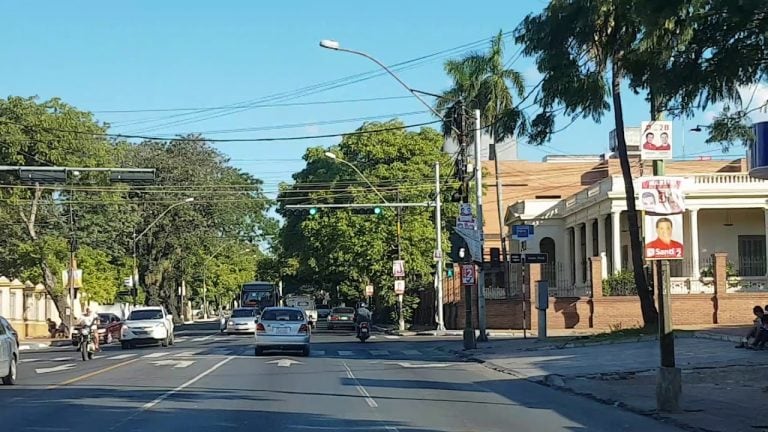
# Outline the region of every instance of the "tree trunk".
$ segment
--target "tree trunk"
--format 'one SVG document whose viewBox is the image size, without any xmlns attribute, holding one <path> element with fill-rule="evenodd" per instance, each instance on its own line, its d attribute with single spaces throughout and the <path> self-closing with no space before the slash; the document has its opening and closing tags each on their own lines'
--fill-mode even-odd
<svg viewBox="0 0 768 432">
<path fill-rule="evenodd" d="M 635 281 L 645 328 L 654 327 L 658 324 L 658 314 L 650 291 L 647 283 L 643 265 L 643 245 L 641 241 L 639 226 L 637 219 L 636 202 L 632 173 L 629 161 L 624 131 L 623 112 L 620 87 L 622 75 L 619 64 L 615 58 L 612 67 L 612 94 L 615 122 L 618 154 L 625 188 L 626 203 L 628 212 L 628 224 L 630 239 L 630 247 Z"/>
</svg>

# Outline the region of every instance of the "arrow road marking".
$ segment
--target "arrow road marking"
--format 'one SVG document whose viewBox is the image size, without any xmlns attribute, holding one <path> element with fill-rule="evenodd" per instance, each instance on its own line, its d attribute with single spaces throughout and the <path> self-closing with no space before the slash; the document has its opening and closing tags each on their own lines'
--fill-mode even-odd
<svg viewBox="0 0 768 432">
<path fill-rule="evenodd" d="M 154 353 L 149 354 L 142 356 L 145 358 L 158 358 L 170 354 L 167 352 L 156 352 Z"/>
<path fill-rule="evenodd" d="M 204 377 L 211 373 L 232 359 L 234 357 L 228 357 L 213 366 L 209 369 L 205 371 L 176 388 L 165 393 L 161 395 L 154 400 L 143 405 L 141 409 L 144 410 L 148 410 L 167 398 L 193 384 Z"/>
<path fill-rule="evenodd" d="M 407 362 L 385 362 L 385 364 L 393 364 L 398 365 L 404 368 L 424 368 L 445 367 L 450 366 L 450 364 L 444 363 L 422 364 L 414 364 Z"/>
<path fill-rule="evenodd" d="M 210 336 L 201 337 L 190 340 L 193 342 L 199 342 L 207 340 L 213 337 L 213 335 L 208 335 Z"/>
<path fill-rule="evenodd" d="M 136 354 L 120 354 L 122 355 L 118 355 L 111 357 L 108 358 L 111 360 L 120 360 L 136 356 Z"/>
<path fill-rule="evenodd" d="M 199 351 L 185 351 L 187 352 L 182 352 L 174 355 L 174 357 L 190 357 L 195 355 L 199 353 Z"/>
<path fill-rule="evenodd" d="M 73 359 L 70 357 L 58 357 L 50 360 L 50 361 L 57 362 L 67 361 L 71 361 Z"/>
<path fill-rule="evenodd" d="M 160 366 L 173 366 L 173 368 L 184 368 L 188 367 L 194 363 L 194 361 L 186 360 L 162 360 L 158 361 L 154 361 L 150 363 Z"/>
<path fill-rule="evenodd" d="M 54 372 L 57 372 L 67 370 L 75 367 L 75 364 L 66 364 L 54 367 L 46 368 L 41 368 L 35 369 L 35 372 L 39 374 Z"/>
<path fill-rule="evenodd" d="M 280 360 L 276 360 L 265 362 L 267 364 L 277 364 L 278 367 L 289 367 L 293 364 L 304 364 L 301 362 L 290 359 L 278 359 Z"/>
</svg>

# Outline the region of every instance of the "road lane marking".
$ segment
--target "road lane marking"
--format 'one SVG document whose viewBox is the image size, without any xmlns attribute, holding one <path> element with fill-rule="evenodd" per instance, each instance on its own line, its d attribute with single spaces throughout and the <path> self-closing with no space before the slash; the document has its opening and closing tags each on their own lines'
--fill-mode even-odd
<svg viewBox="0 0 768 432">
<path fill-rule="evenodd" d="M 41 359 L 35 358 L 32 358 L 28 359 L 22 359 L 18 362 L 23 363 L 27 363 L 41 361 Z"/>
<path fill-rule="evenodd" d="M 101 374 L 135 362 L 139 360 L 139 358 L 135 358 L 111 366 L 88 373 L 47 387 L 45 388 L 49 390 L 58 388 L 81 381 L 88 378 Z"/>
<path fill-rule="evenodd" d="M 387 350 L 369 350 L 369 353 L 374 356 L 384 356 L 389 355 L 389 351 Z"/>
<path fill-rule="evenodd" d="M 169 397 L 178 392 L 193 384 L 204 377 L 211 373 L 228 362 L 234 358 L 232 357 L 228 357 L 217 363 L 207 370 L 174 389 L 167 392 L 161 395 L 154 400 L 145 404 L 141 408 L 141 410 L 148 410 Z"/>
<path fill-rule="evenodd" d="M 200 352 L 199 350 L 197 351 L 187 351 L 176 354 L 172 357 L 189 357 L 194 356 Z"/>
<path fill-rule="evenodd" d="M 174 337 L 174 342 L 178 343 L 187 341 L 188 338 L 181 336 L 183 337 Z"/>
<path fill-rule="evenodd" d="M 427 363 L 423 364 L 413 364 L 409 362 L 385 362 L 384 364 L 398 365 L 404 368 L 430 368 L 447 367 L 452 365 L 446 363 L 430 363 L 432 364 Z"/>
<path fill-rule="evenodd" d="M 114 356 L 107 358 L 110 360 L 120 360 L 136 356 L 138 354 L 121 354 L 119 355 Z"/>
<path fill-rule="evenodd" d="M 359 393 L 365 398 L 366 402 L 371 408 L 375 408 L 378 406 L 375 400 L 372 399 L 372 398 L 365 388 L 361 385 L 359 381 L 355 376 L 349 366 L 344 361 L 344 366 L 347 372 L 347 376 L 354 381 L 356 387 Z"/>
<path fill-rule="evenodd" d="M 58 362 L 65 361 L 69 361 L 73 359 L 70 357 L 58 357 L 50 360 L 51 361 Z"/>
<path fill-rule="evenodd" d="M 195 361 L 187 360 L 172 360 L 168 359 L 164 360 L 149 362 L 157 366 L 173 366 L 173 368 L 185 368 L 195 363 Z"/>
<path fill-rule="evenodd" d="M 170 354 L 169 352 L 156 352 L 154 353 L 153 353 L 142 356 L 142 358 L 157 358 Z"/>
<path fill-rule="evenodd" d="M 404 350 L 403 353 L 407 355 L 421 355 L 421 352 L 417 350 Z"/>
<path fill-rule="evenodd" d="M 400 336 L 392 335 L 385 335 L 384 338 L 389 339 L 400 339 Z"/>
<path fill-rule="evenodd" d="M 35 373 L 40 374 L 54 372 L 64 371 L 75 367 L 75 364 L 69 363 L 70 364 L 66 364 L 54 367 L 46 368 L 39 368 L 35 369 Z"/>
<path fill-rule="evenodd" d="M 351 351 L 338 351 L 338 355 L 341 356 L 352 356 L 354 353 Z"/>
<path fill-rule="evenodd" d="M 213 337 L 213 335 L 208 335 L 208 336 L 196 338 L 191 340 L 193 342 L 198 342 L 205 341 Z"/>
</svg>

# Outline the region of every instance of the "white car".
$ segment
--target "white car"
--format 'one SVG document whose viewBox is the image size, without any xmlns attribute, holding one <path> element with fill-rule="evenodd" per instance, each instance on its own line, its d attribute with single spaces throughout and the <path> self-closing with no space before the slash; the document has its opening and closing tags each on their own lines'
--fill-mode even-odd
<svg viewBox="0 0 768 432">
<path fill-rule="evenodd" d="M 134 309 L 123 323 L 120 339 L 122 349 L 127 349 L 139 344 L 159 343 L 162 347 L 174 344 L 174 326 L 172 316 L 161 306 L 152 306 L 150 307 L 143 307 Z"/>
<path fill-rule="evenodd" d="M 255 355 L 259 356 L 266 350 L 299 350 L 305 357 L 310 355 L 310 339 L 311 331 L 307 317 L 302 309 L 290 307 L 268 307 L 263 310 L 256 326 L 255 343 Z"/>
<path fill-rule="evenodd" d="M 259 315 L 259 308 L 237 308 L 233 310 L 231 315 L 227 321 L 226 328 L 226 333 L 228 334 L 255 333 L 256 327 L 256 321 Z"/>
</svg>

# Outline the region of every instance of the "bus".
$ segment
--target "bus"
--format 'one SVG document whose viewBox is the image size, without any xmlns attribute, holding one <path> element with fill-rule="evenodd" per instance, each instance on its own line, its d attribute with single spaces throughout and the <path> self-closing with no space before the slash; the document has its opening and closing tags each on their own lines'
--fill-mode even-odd
<svg viewBox="0 0 768 432">
<path fill-rule="evenodd" d="M 277 306 L 279 301 L 279 295 L 277 287 L 273 283 L 260 281 L 254 281 L 243 284 L 241 288 L 240 303 L 240 307 L 256 307 L 262 310 L 267 307 Z"/>
</svg>

